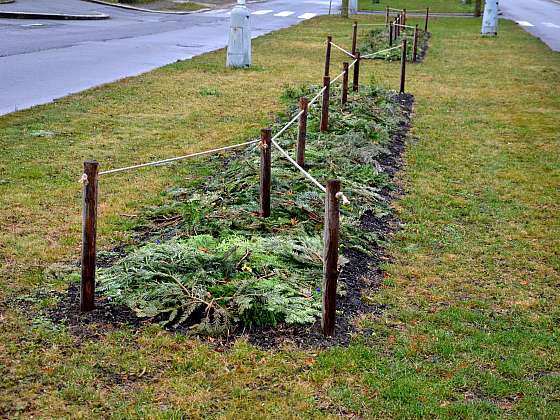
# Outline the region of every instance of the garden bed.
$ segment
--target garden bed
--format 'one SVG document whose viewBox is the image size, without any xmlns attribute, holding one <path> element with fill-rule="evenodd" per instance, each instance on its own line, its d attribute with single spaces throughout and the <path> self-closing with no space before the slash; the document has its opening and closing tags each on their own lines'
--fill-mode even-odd
<svg viewBox="0 0 560 420">
<path fill-rule="evenodd" d="M 354 322 L 358 315 L 382 310 L 362 302 L 361 291 L 377 289 L 383 277 L 378 265 L 383 257 L 380 243 L 393 224 L 389 202 L 395 189 L 393 176 L 398 167 L 409 127 L 413 100 L 411 95 L 402 95 L 372 87 L 362 87 L 362 91 L 341 108 L 336 89 L 331 104 L 329 133 L 318 132 L 319 112 L 314 107 L 309 114 L 306 162 L 308 171 L 320 180 L 338 178 L 351 203 L 341 208 L 341 251 L 337 325 L 335 338 L 325 340 L 320 331 L 322 260 L 323 196 L 278 154 L 273 153 L 272 216 L 266 219 L 258 217 L 258 146 L 236 153 L 202 160 L 192 163 L 193 176 L 167 192 L 166 205 L 146 209 L 134 223 L 135 244 L 106 253 L 100 258 L 98 271 L 99 293 L 97 310 L 80 316 L 77 306 L 77 289 L 74 284 L 50 315 L 53 320 L 69 323 L 71 330 L 92 336 L 91 326 L 84 328 L 78 324 L 96 322 L 104 326 L 127 323 L 134 326 L 155 321 L 174 331 L 212 337 L 212 341 L 226 342 L 243 333 L 252 342 L 265 347 L 291 342 L 301 346 L 318 346 L 335 343 L 346 344 L 357 327 Z M 284 98 L 292 104 L 301 95 L 311 96 L 317 87 L 288 91 Z M 296 130 L 289 130 L 279 143 L 285 148 L 293 152 Z M 274 132 L 289 115 L 280 118 L 273 128 Z"/>
</svg>

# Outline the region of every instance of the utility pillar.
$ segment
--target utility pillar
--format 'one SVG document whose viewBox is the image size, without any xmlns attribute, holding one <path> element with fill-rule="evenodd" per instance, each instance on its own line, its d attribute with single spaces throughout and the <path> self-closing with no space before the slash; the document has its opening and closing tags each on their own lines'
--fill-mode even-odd
<svg viewBox="0 0 560 420">
<path fill-rule="evenodd" d="M 498 20 L 498 0 L 487 0 L 485 3 L 484 12 L 482 21 L 482 25 L 481 34 L 484 36 L 497 36 Z"/>
<path fill-rule="evenodd" d="M 230 28 L 227 52 L 227 67 L 247 67 L 251 65 L 251 43 L 250 20 L 250 13 L 245 4 L 245 0 L 238 0 L 237 4 L 232 10 L 230 18 Z"/>
</svg>

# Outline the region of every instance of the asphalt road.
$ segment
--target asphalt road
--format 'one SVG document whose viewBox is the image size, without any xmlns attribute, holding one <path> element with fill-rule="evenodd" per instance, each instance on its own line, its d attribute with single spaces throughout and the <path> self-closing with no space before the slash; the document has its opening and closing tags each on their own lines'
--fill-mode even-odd
<svg viewBox="0 0 560 420">
<path fill-rule="evenodd" d="M 526 30 L 533 35 L 539 38 L 549 46 L 553 50 L 560 51 L 560 1 L 556 0 L 500 0 L 499 7 L 502 12 L 504 17 L 515 21 Z"/>
<path fill-rule="evenodd" d="M 139 74 L 176 61 L 185 59 L 226 46 L 229 26 L 229 8 L 188 15 L 157 14 L 126 10 L 77 0 L 18 0 L 15 4 L 0 5 L 0 10 L 19 10 L 75 13 L 80 14 L 103 13 L 111 15 L 111 19 L 99 21 L 63 21 L 0 19 L 0 115 L 46 103 L 69 94 L 126 77 Z M 251 23 L 253 37 L 290 26 L 319 14 L 328 14 L 329 0 L 272 0 L 247 5 L 252 12 Z M 338 5 L 341 0 L 334 0 L 333 4 Z"/>
</svg>

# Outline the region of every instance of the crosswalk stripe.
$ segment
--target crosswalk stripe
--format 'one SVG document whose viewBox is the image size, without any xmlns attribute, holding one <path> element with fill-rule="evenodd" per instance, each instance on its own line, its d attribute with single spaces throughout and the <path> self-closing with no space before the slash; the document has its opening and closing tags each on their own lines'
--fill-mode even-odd
<svg viewBox="0 0 560 420">
<path fill-rule="evenodd" d="M 272 12 L 275 10 L 259 10 L 254 12 L 250 13 L 253 15 L 264 15 Z"/>
<path fill-rule="evenodd" d="M 556 28 L 560 29 L 560 25 L 557 25 L 553 23 L 549 22 L 543 22 L 543 26 L 544 25 L 551 28 Z"/>
<path fill-rule="evenodd" d="M 284 11 L 274 14 L 274 16 L 281 17 L 286 17 L 291 15 L 295 13 L 296 12 L 290 11 Z"/>
<path fill-rule="evenodd" d="M 533 27 L 534 25 L 527 21 L 517 21 L 518 25 L 528 27 Z"/>
<path fill-rule="evenodd" d="M 314 13 L 305 13 L 303 14 L 298 16 L 299 19 L 310 19 L 316 16 L 318 14 Z"/>
</svg>

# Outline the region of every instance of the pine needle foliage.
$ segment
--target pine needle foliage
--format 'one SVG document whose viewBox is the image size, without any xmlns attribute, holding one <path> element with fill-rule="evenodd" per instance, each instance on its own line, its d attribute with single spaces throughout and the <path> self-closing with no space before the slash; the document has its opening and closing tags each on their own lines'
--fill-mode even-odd
<svg viewBox="0 0 560 420">
<path fill-rule="evenodd" d="M 312 324 L 320 314 L 322 266 L 323 194 L 306 180 L 280 155 L 273 150 L 272 189 L 272 215 L 268 218 L 258 218 L 259 150 L 258 145 L 233 154 L 198 160 L 194 165 L 204 177 L 188 180 L 168 191 L 169 200 L 165 205 L 145 210 L 136 228 L 151 231 L 151 242 L 138 245 L 111 267 L 99 270 L 100 288 L 112 301 L 127 305 L 142 317 L 151 317 L 170 326 L 188 327 L 199 334 L 220 334 L 232 328 L 287 324 Z M 380 217 L 389 211 L 380 193 L 381 189 L 391 187 L 378 159 L 389 152 L 386 147 L 390 137 L 406 119 L 395 92 L 366 86 L 342 108 L 338 101 L 339 93 L 335 88 L 331 105 L 329 133 L 319 133 L 319 110 L 312 107 L 309 117 L 305 167 L 321 182 L 334 178 L 341 180 L 343 190 L 352 203 L 342 207 L 342 245 L 368 254 L 375 235 L 360 228 L 360 218 L 367 209 Z M 292 104 L 300 96 L 311 96 L 318 86 L 286 90 L 284 99 Z M 279 142 L 290 153 L 295 154 L 296 128 L 287 131 Z M 175 217 L 179 223 L 163 229 L 154 226 L 154 219 Z M 297 110 L 293 107 L 272 126 L 274 133 Z M 339 262 L 342 267 L 346 262 L 342 256 Z"/>
</svg>

